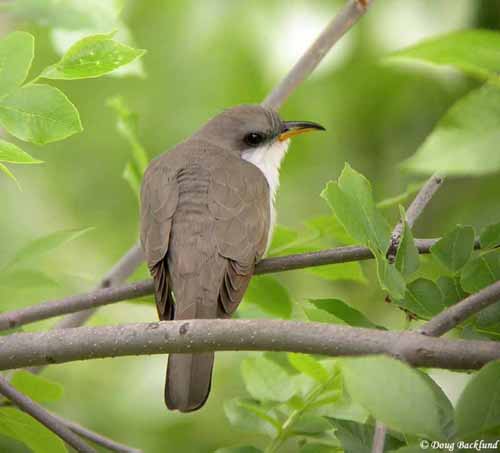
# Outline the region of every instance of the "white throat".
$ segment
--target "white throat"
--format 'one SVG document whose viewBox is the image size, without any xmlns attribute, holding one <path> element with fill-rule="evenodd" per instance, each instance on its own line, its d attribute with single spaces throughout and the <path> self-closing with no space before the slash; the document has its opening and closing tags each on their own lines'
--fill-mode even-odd
<svg viewBox="0 0 500 453">
<path fill-rule="evenodd" d="M 276 220 L 276 216 L 274 204 L 276 194 L 279 187 L 279 172 L 281 163 L 287 151 L 290 140 L 282 141 L 277 140 L 269 144 L 247 151 L 242 154 L 242 158 L 258 167 L 264 175 L 268 183 L 270 191 L 270 214 L 271 214 L 266 251 L 269 246 Z"/>
</svg>

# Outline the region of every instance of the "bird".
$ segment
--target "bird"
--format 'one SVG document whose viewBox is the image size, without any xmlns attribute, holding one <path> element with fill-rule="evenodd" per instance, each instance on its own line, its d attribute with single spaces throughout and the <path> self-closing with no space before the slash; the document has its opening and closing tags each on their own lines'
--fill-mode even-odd
<svg viewBox="0 0 500 453">
<path fill-rule="evenodd" d="M 213 117 L 189 138 L 152 160 L 145 172 L 141 186 L 140 239 L 146 262 L 153 280 L 157 312 L 160 320 L 177 320 L 227 318 L 236 310 L 247 288 L 257 263 L 263 256 L 269 246 L 276 217 L 274 203 L 279 184 L 280 165 L 286 153 L 292 137 L 310 131 L 325 130 L 323 126 L 309 121 L 283 121 L 274 109 L 255 104 L 244 104 L 225 110 Z M 168 358 L 164 400 L 168 409 L 189 412 L 200 409 L 206 401 L 210 391 L 214 357 L 214 352 L 191 353 L 172 353 Z"/>
</svg>

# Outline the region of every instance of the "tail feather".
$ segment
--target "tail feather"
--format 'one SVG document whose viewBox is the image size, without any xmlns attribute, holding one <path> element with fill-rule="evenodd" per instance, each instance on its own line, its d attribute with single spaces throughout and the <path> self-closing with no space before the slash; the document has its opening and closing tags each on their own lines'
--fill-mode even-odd
<svg viewBox="0 0 500 453">
<path fill-rule="evenodd" d="M 169 409 L 184 412 L 194 411 L 202 407 L 206 401 L 210 392 L 212 371 L 214 360 L 214 352 L 190 354 L 169 354 L 165 390 L 165 403 Z"/>
</svg>

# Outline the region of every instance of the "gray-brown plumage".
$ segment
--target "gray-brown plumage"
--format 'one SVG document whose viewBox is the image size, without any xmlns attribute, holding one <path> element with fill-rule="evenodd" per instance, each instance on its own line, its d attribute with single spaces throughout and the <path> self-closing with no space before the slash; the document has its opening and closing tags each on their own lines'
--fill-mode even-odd
<svg viewBox="0 0 500 453">
<path fill-rule="evenodd" d="M 154 280 L 157 308 L 160 320 L 229 317 L 238 306 L 248 285 L 256 263 L 264 254 L 270 233 L 272 220 L 272 201 L 277 185 L 279 165 L 288 144 L 287 138 L 302 131 L 321 128 L 313 123 L 284 123 L 275 112 L 256 105 L 244 105 L 228 110 L 213 118 L 189 139 L 152 161 L 145 174 L 141 194 L 141 241 L 148 266 Z M 165 397 L 167 407 L 185 412 L 196 410 L 204 404 L 209 394 L 214 357 L 213 353 L 170 354 L 168 362 Z"/>
</svg>

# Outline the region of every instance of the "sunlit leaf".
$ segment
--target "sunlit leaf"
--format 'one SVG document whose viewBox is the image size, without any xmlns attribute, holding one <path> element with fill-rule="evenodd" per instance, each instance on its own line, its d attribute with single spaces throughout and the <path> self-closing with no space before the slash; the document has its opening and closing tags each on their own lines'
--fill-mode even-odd
<svg viewBox="0 0 500 453">
<path fill-rule="evenodd" d="M 456 102 L 440 120 L 435 128 L 413 156 L 402 164 L 404 168 L 417 173 L 432 174 L 436 172 L 449 175 L 470 175 L 477 176 L 500 171 L 500 153 L 492 152 L 500 141 L 500 125 L 498 121 L 500 114 L 500 87 L 488 84 L 473 91 Z"/>
<path fill-rule="evenodd" d="M 12 377 L 11 383 L 16 389 L 37 402 L 45 402 L 59 400 L 63 394 L 63 387 L 58 383 L 49 380 L 42 376 L 36 375 L 24 370 L 17 370 Z"/>
<path fill-rule="evenodd" d="M 345 378 L 345 384 L 352 398 L 364 406 L 375 418 L 393 429 L 407 433 L 418 435 L 425 435 L 439 440 L 444 437 L 441 426 L 441 420 L 438 400 L 433 390 L 426 380 L 418 372 L 402 362 L 384 356 L 372 356 L 362 358 L 342 359 L 342 367 Z M 400 398 L 395 398 L 394 395 L 405 395 Z"/>
<path fill-rule="evenodd" d="M 284 286 L 275 278 L 268 276 L 257 276 L 251 279 L 248 289 L 245 294 L 245 302 L 256 305 L 270 315 L 286 319 L 290 318 L 292 311 L 292 302 L 288 292 Z"/>
<path fill-rule="evenodd" d="M 407 62 L 416 61 L 433 65 L 454 67 L 468 74 L 482 79 L 497 78 L 500 71 L 500 61 L 498 57 L 498 50 L 500 46 L 500 35 L 497 31 L 481 30 L 461 30 L 441 36 L 429 39 L 408 48 L 398 51 L 391 55 L 390 61 L 397 62 Z"/>
<path fill-rule="evenodd" d="M 0 139 L 0 161 L 5 162 L 19 164 L 32 164 L 41 163 L 42 161 L 35 159 L 14 144 Z"/>
<path fill-rule="evenodd" d="M 34 39 L 32 35 L 25 32 L 17 31 L 8 35 L 0 40 L 0 98 L 21 85 L 27 77 L 34 55 Z"/>
<path fill-rule="evenodd" d="M 46 254 L 69 242 L 74 240 L 93 229 L 92 227 L 90 228 L 66 230 L 61 231 L 40 237 L 30 242 L 25 246 L 19 250 L 9 264 L 10 266 L 33 259 Z"/>
<path fill-rule="evenodd" d="M 494 428 L 500 427 L 500 361 L 495 361 L 486 365 L 473 377 L 464 390 L 460 397 L 456 407 L 456 419 L 459 438 L 469 438 Z"/>
<path fill-rule="evenodd" d="M 38 144 L 44 144 L 60 140 L 82 131 L 82 127 L 78 112 L 74 106 L 62 92 L 53 86 L 34 84 L 15 89 L 6 96 L 0 100 L 0 123 L 11 134 L 22 140 Z"/>
<path fill-rule="evenodd" d="M 14 408 L 4 407 L 0 409 L 0 433 L 6 436 L 17 440 L 23 443 L 36 453 L 66 453 L 67 450 L 62 440 L 55 434 L 37 421 L 29 415 Z"/>
<path fill-rule="evenodd" d="M 73 44 L 58 63 L 48 67 L 42 72 L 41 77 L 49 79 L 60 79 L 69 80 L 91 78 L 99 77 L 115 70 L 120 67 L 128 64 L 145 53 L 144 50 L 135 49 L 112 39 L 113 34 L 99 34 L 86 37 Z"/>
<path fill-rule="evenodd" d="M 293 353 L 288 353 L 288 359 L 291 365 L 298 371 L 303 374 L 308 376 L 321 383 L 325 384 L 330 378 L 328 371 L 324 368 L 322 364 L 312 356 L 307 354 Z"/>
<path fill-rule="evenodd" d="M 21 188 L 15 176 L 14 175 L 4 164 L 0 163 L 0 172 L 4 173 L 6 175 L 12 180 L 15 182 L 19 189 L 21 189 Z"/>
</svg>

